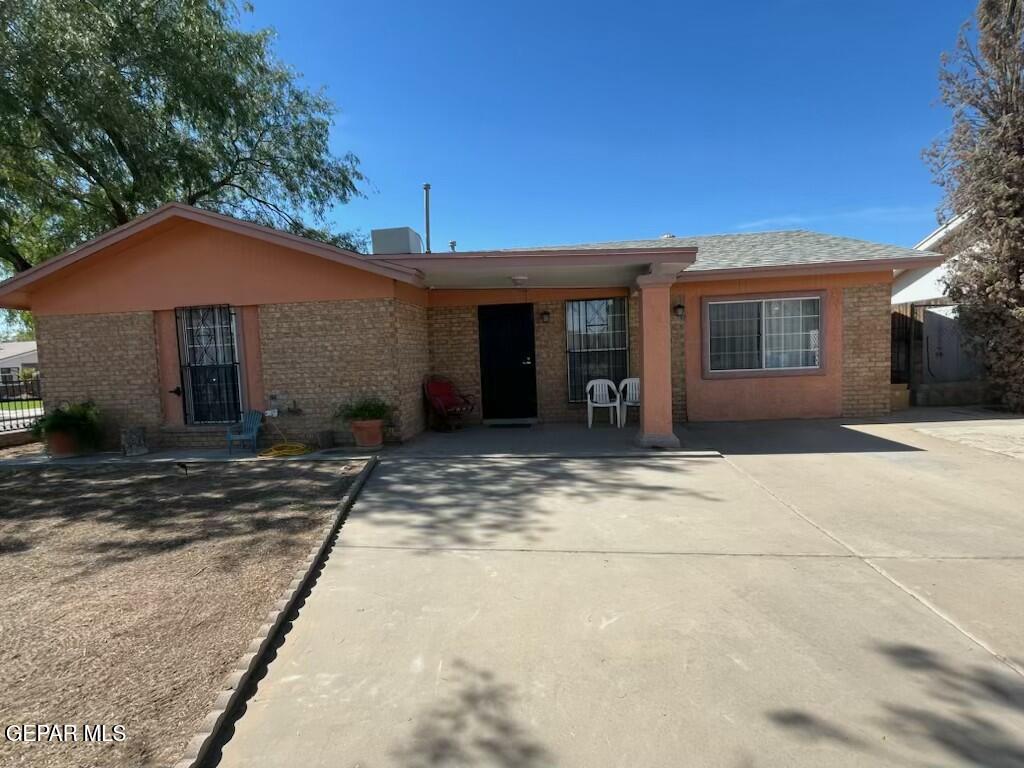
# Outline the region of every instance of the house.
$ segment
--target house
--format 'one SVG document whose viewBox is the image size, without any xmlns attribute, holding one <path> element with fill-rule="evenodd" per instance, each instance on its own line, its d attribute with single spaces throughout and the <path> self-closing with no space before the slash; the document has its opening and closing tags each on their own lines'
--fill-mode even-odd
<svg viewBox="0 0 1024 768">
<path fill-rule="evenodd" d="M 21 381 L 26 372 L 30 372 L 34 375 L 38 368 L 37 346 L 35 341 L 21 341 L 19 342 L 0 342 L 0 383 L 13 383 Z"/>
<path fill-rule="evenodd" d="M 930 251 L 943 255 L 944 261 L 936 266 L 911 268 L 897 271 L 893 282 L 891 299 L 893 319 L 892 381 L 906 390 L 906 403 L 916 405 L 960 405 L 984 402 L 988 396 L 982 369 L 967 352 L 955 305 L 947 293 L 946 279 L 949 258 L 954 258 L 953 237 L 965 222 L 965 215 L 960 215 L 940 226 L 915 245 L 915 250 Z"/>
<path fill-rule="evenodd" d="M 395 406 L 389 438 L 405 441 L 426 428 L 420 383 L 427 373 L 446 375 L 478 401 L 473 420 L 582 421 L 587 379 L 641 377 L 640 444 L 675 446 L 674 421 L 878 416 L 890 409 L 890 290 L 895 270 L 938 265 L 941 255 L 803 231 L 685 237 L 510 250 L 422 253 L 417 234 L 407 229 L 375 231 L 375 253 L 363 255 L 173 202 L 0 284 L 0 306 L 32 310 L 36 319 L 45 406 L 92 398 L 114 422 L 147 427 L 151 443 L 164 447 L 223 443 L 223 422 L 235 420 L 244 408 L 276 409 L 275 426 L 290 438 L 305 438 L 330 427 L 337 405 L 360 395 L 377 395 Z"/>
</svg>

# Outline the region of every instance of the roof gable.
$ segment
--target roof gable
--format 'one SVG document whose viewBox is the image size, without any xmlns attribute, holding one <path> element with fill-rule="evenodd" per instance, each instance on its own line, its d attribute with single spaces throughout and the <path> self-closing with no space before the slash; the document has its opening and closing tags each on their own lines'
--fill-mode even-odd
<svg viewBox="0 0 1024 768">
<path fill-rule="evenodd" d="M 421 285 L 417 271 L 397 265 L 371 261 L 356 253 L 256 224 L 178 203 L 170 203 L 0 283 L 0 306 L 27 307 L 28 289 L 95 255 L 114 249 L 118 246 L 166 229 L 175 222 L 195 222 L 294 251 L 318 257 L 334 263 L 415 285 Z"/>
</svg>

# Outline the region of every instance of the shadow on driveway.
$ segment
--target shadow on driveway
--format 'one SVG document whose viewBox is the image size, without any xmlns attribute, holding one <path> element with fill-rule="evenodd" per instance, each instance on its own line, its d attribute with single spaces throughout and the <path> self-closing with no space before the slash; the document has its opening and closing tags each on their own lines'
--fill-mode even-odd
<svg viewBox="0 0 1024 768">
<path fill-rule="evenodd" d="M 860 453 L 875 452 L 916 452 L 922 449 L 908 444 L 876 436 L 859 430 L 850 421 L 830 420 L 794 420 L 750 422 L 694 422 L 676 428 L 682 444 L 688 449 L 717 451 L 725 455 L 809 454 Z"/>
<path fill-rule="evenodd" d="M 417 718 L 417 725 L 409 744 L 393 753 L 397 763 L 406 768 L 429 768 L 475 766 L 494 766 L 498 768 L 539 768 L 556 764 L 555 756 L 515 717 L 513 710 L 517 697 L 514 686 L 499 681 L 492 672 L 457 659 L 444 678 L 449 689 L 446 695 Z"/>
<path fill-rule="evenodd" d="M 952 759 L 991 768 L 1021 768 L 1024 764 L 1024 742 L 1007 728 L 1005 723 L 979 713 L 979 705 L 994 705 L 1004 709 L 1008 715 L 1024 716 L 1024 680 L 1010 671 L 997 672 L 991 667 L 954 664 L 940 654 L 918 645 L 879 643 L 872 649 L 882 655 L 941 706 L 941 710 L 879 702 L 879 714 L 871 719 L 872 725 L 902 742 L 929 741 L 936 745 Z M 884 744 L 870 744 L 852 733 L 849 726 L 832 722 L 800 709 L 782 709 L 767 712 L 768 719 L 779 727 L 790 731 L 809 743 L 830 741 L 876 755 L 871 762 L 896 762 Z"/>
<path fill-rule="evenodd" d="M 632 457 L 575 459 L 533 458 L 440 459 L 431 461 L 388 459 L 377 469 L 373 482 L 357 503 L 352 516 L 371 525 L 393 528 L 397 534 L 393 546 L 426 549 L 483 547 L 508 534 L 516 535 L 523 544 L 538 543 L 551 529 L 547 519 L 554 511 L 543 503 L 556 492 L 580 507 L 614 499 L 628 505 L 667 500 L 717 502 L 722 498 L 694 487 L 685 478 L 695 473 L 695 463 L 671 457 Z"/>
</svg>

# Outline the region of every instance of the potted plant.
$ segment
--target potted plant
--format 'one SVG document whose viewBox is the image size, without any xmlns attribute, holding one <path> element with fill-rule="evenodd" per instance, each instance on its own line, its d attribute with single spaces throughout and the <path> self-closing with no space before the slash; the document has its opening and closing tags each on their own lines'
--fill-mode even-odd
<svg viewBox="0 0 1024 768">
<path fill-rule="evenodd" d="M 339 407 L 336 416 L 349 422 L 357 446 L 365 448 L 377 448 L 383 444 L 383 429 L 384 421 L 390 414 L 391 408 L 388 404 L 375 397 L 367 397 Z"/>
<path fill-rule="evenodd" d="M 90 401 L 77 404 L 64 404 L 41 417 L 34 423 L 31 429 L 33 436 L 45 439 L 48 453 L 56 457 L 64 457 L 95 450 L 101 446 L 103 438 L 103 429 L 98 408 Z"/>
</svg>

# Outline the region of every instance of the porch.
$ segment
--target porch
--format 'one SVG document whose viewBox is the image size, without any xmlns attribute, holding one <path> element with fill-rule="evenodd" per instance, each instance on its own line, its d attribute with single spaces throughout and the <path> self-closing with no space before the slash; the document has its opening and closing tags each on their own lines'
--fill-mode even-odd
<svg viewBox="0 0 1024 768">
<path fill-rule="evenodd" d="M 675 455 L 717 455 L 714 451 L 692 450 L 685 436 L 685 427 L 677 424 L 676 433 L 682 444 L 682 449 L 666 451 L 642 447 L 636 444 L 640 429 L 632 416 L 630 423 L 620 429 L 605 423 L 595 423 L 592 429 L 577 423 L 526 424 L 513 426 L 473 425 L 451 432 L 426 431 L 404 443 L 388 443 L 380 450 L 368 450 L 349 445 L 316 451 L 297 457 L 287 457 L 279 460 L 314 461 L 347 461 L 375 454 L 397 458 L 450 458 L 475 456 L 562 457 L 605 457 L 658 455 L 665 452 Z M 150 464 L 222 462 L 259 462 L 264 460 L 250 452 L 236 450 L 230 455 L 226 449 L 199 446 L 157 450 L 141 456 L 125 457 L 118 452 L 103 452 L 85 456 L 55 459 L 46 456 L 41 442 L 9 453 L 0 449 L 0 467 L 43 465 Z"/>
</svg>

